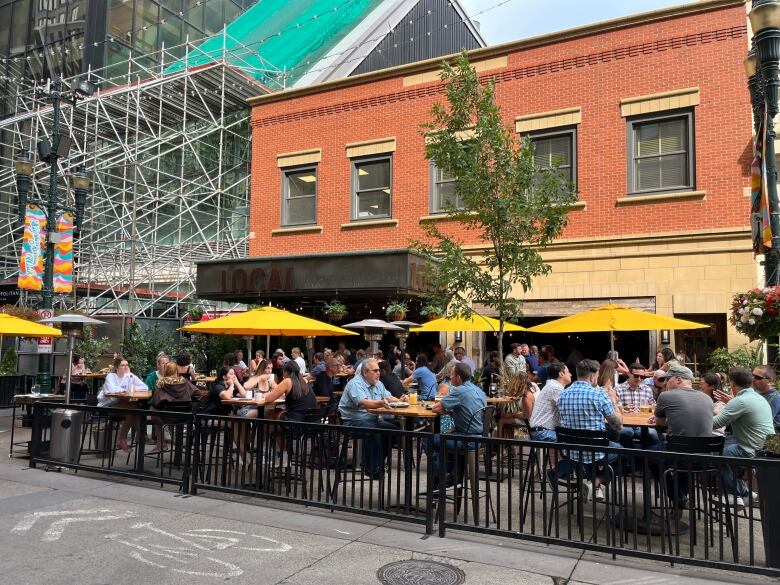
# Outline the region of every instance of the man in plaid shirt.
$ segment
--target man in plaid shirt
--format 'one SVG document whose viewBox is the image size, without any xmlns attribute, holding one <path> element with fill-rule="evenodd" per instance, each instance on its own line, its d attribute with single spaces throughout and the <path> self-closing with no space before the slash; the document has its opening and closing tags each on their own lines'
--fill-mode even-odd
<svg viewBox="0 0 780 585">
<path fill-rule="evenodd" d="M 558 406 L 561 422 L 561 427 L 575 429 L 605 431 L 607 423 L 613 431 L 619 432 L 622 428 L 622 418 L 617 405 L 617 397 L 613 389 L 608 393 L 596 386 L 599 364 L 593 360 L 586 359 L 579 362 L 576 367 L 577 381 L 570 385 L 559 397 Z M 593 461 L 594 452 L 573 450 L 568 454 L 571 459 L 581 461 L 585 466 L 585 474 L 591 475 L 590 465 Z M 605 497 L 601 484 L 605 478 L 603 474 L 596 474 L 596 501 L 604 501 Z M 583 479 L 583 489 L 586 501 L 590 491 L 589 481 Z M 617 454 L 610 454 L 607 458 L 607 463 L 617 459 Z M 604 460 L 605 453 L 594 453 L 597 460 Z M 609 441 L 609 447 L 620 448 L 620 444 Z"/>
<path fill-rule="evenodd" d="M 627 381 L 616 386 L 615 390 L 619 401 L 624 411 L 638 410 L 643 403 L 649 405 L 654 402 L 653 389 L 644 382 L 645 366 L 636 362 L 629 366 L 629 377 Z M 641 427 L 623 427 L 617 438 L 618 442 L 625 448 L 634 448 L 634 440 L 641 438 Z M 661 443 L 656 429 L 648 429 L 648 445 L 642 445 L 642 448 L 657 449 Z"/>
</svg>

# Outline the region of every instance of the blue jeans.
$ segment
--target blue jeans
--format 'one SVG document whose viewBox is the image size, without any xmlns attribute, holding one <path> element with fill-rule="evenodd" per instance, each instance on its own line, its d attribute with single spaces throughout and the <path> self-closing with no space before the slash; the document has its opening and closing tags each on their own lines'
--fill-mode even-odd
<svg viewBox="0 0 780 585">
<path fill-rule="evenodd" d="M 555 431 L 549 429 L 546 429 L 533 432 L 530 435 L 531 440 L 538 441 L 557 442 L 557 435 Z"/>
<path fill-rule="evenodd" d="M 372 475 L 377 476 L 384 474 L 384 454 L 382 448 L 383 441 L 388 444 L 390 438 L 377 433 L 366 432 L 364 433 L 355 433 L 356 437 L 363 440 L 363 444 L 362 467 L 364 471 Z M 378 416 L 375 422 L 367 420 L 346 420 L 342 422 L 343 426 L 360 428 L 377 429 L 398 430 L 398 426 Z M 389 449 L 385 452 L 389 454 Z"/>
<path fill-rule="evenodd" d="M 439 453 L 442 437 L 444 437 L 446 450 L 464 449 L 475 450 L 480 446 L 478 442 L 467 440 L 470 435 L 456 434 L 454 433 L 442 435 L 438 433 L 433 436 L 432 442 L 433 444 L 433 451 L 431 464 L 435 483 L 438 482 L 440 470 Z M 450 453 L 447 457 L 446 469 L 448 473 L 454 468 L 455 462 L 454 455 Z M 427 448 L 427 439 L 423 439 L 423 449 Z"/>
<path fill-rule="evenodd" d="M 748 491 L 744 484 L 737 479 L 734 469 L 729 465 L 724 465 L 721 470 L 721 474 L 724 491 L 728 496 L 734 494 L 742 498 L 748 495 Z M 732 440 L 727 440 L 726 444 L 723 449 L 723 456 L 743 458 L 752 458 L 753 456 Z"/>
<path fill-rule="evenodd" d="M 626 427 L 625 425 L 618 435 L 617 441 L 625 448 L 634 448 L 634 440 L 641 438 L 641 427 Z M 656 429 L 648 429 L 648 442 L 647 449 L 657 449 L 661 442 L 658 433 Z"/>
</svg>

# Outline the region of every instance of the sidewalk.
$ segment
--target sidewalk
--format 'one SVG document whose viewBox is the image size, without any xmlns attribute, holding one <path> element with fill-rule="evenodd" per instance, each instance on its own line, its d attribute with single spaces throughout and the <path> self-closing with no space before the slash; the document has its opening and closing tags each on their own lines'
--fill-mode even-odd
<svg viewBox="0 0 780 585">
<path fill-rule="evenodd" d="M 579 584 L 619 585 L 765 583 L 772 579 L 680 566 L 675 567 L 631 558 L 620 558 L 558 547 L 547 547 L 480 535 L 449 532 L 447 538 L 426 537 L 421 526 L 279 504 L 263 500 L 208 494 L 181 498 L 172 490 L 133 483 L 91 478 L 65 471 L 59 473 L 27 468 L 25 460 L 2 458 L 0 465 L 0 545 L 4 551 L 16 551 L 5 564 L 0 583 L 113 583 L 214 583 L 228 579 L 232 583 L 305 584 L 378 584 L 377 569 L 389 563 L 409 559 L 434 560 L 463 570 L 466 584 L 495 583 L 540 585 Z M 8 446 L 7 433 L 0 433 L 0 448 Z"/>
</svg>

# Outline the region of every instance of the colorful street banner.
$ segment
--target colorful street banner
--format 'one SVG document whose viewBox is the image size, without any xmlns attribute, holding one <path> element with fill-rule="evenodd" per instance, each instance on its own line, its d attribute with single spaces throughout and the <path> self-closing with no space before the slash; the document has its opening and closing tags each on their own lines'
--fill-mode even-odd
<svg viewBox="0 0 780 585">
<path fill-rule="evenodd" d="M 58 217 L 56 230 L 60 240 L 55 245 L 55 249 L 53 263 L 53 287 L 55 293 L 70 293 L 72 289 L 73 255 L 73 230 L 74 224 L 72 212 L 65 212 Z"/>
<path fill-rule="evenodd" d="M 767 123 L 766 106 L 754 139 L 754 155 L 751 167 L 751 224 L 754 255 L 765 254 L 767 250 L 771 249 L 772 239 L 768 200 L 767 183 L 766 185 L 765 143 Z"/>
<path fill-rule="evenodd" d="M 42 290 L 42 280 L 44 264 L 46 217 L 42 208 L 35 204 L 28 204 L 26 208 L 22 250 L 20 258 L 20 271 L 18 279 L 18 288 L 36 291 Z"/>
</svg>

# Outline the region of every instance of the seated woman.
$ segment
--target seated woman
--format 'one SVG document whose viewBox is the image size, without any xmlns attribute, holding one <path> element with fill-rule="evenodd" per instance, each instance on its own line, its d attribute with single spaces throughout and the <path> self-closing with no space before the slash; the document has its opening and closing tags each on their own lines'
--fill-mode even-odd
<svg viewBox="0 0 780 585">
<path fill-rule="evenodd" d="M 98 407 L 134 408 L 135 406 L 128 402 L 121 403 L 117 401 L 116 395 L 130 395 L 133 391 L 144 392 L 148 391 L 146 384 L 136 375 L 130 372 L 129 362 L 118 354 L 114 361 L 115 372 L 107 373 L 104 386 L 98 396 Z M 131 415 L 125 417 L 118 434 L 116 447 L 123 450 L 129 450 L 127 443 L 127 434 L 132 426 L 137 427 L 138 421 L 136 416 Z"/>
<path fill-rule="evenodd" d="M 525 372 L 516 372 L 509 385 L 506 393 L 508 397 L 513 399 L 512 401 L 501 405 L 499 410 L 498 431 L 498 437 L 504 437 L 504 431 L 507 426 L 512 428 L 524 424 L 524 419 L 530 418 L 533 410 L 536 394 L 539 390 L 537 385 L 531 381 L 530 375 Z"/>
<path fill-rule="evenodd" d="M 262 374 L 265 369 L 261 367 L 261 363 L 265 361 L 265 353 L 262 349 L 255 350 L 255 357 L 250 360 L 249 372 L 251 376 L 259 374 L 258 373 Z"/>
<path fill-rule="evenodd" d="M 237 380 L 233 369 L 223 365 L 217 372 L 215 381 L 200 404 L 199 413 L 206 414 L 224 415 L 230 413 L 230 406 L 222 404 L 222 400 L 228 400 L 236 396 L 244 397 L 246 393 L 242 386 Z"/>
<path fill-rule="evenodd" d="M 81 400 L 85 399 L 89 390 L 89 387 L 83 377 L 84 374 L 90 373 L 90 370 L 86 367 L 84 358 L 78 355 L 74 354 L 71 366 L 71 399 Z"/>
<path fill-rule="evenodd" d="M 174 402 L 191 402 L 194 396 L 198 391 L 197 387 L 177 372 L 177 363 L 167 362 L 164 367 L 163 376 L 158 379 L 154 389 L 151 404 L 153 410 L 165 410 L 168 404 Z M 162 450 L 164 445 L 164 436 L 161 428 L 157 433 L 158 440 L 155 448 L 152 452 L 157 452 Z"/>
<path fill-rule="evenodd" d="M 259 374 L 251 377 L 243 384 L 244 391 L 254 389 L 255 393 L 258 393 L 266 395 L 277 387 L 272 369 L 272 363 L 267 360 L 262 360 L 258 367 Z M 259 414 L 258 407 L 251 405 L 245 405 L 238 412 L 239 416 L 250 418 L 257 418 Z"/>
<path fill-rule="evenodd" d="M 283 379 L 275 388 L 266 395 L 266 401 L 274 401 L 284 396 L 286 409 L 282 416 L 282 420 L 287 420 L 300 422 L 304 421 L 307 411 L 317 409 L 317 403 L 315 394 L 303 380 L 298 365 L 292 359 L 282 366 Z"/>
<path fill-rule="evenodd" d="M 175 360 L 177 365 L 177 372 L 183 377 L 194 383 L 197 377 L 194 367 L 192 364 L 192 354 L 187 351 L 180 351 L 177 355 Z"/>
<path fill-rule="evenodd" d="M 156 387 L 158 379 L 164 375 L 164 368 L 166 364 L 170 362 L 170 359 L 164 351 L 162 351 L 157 354 L 156 361 L 156 368 L 146 375 L 145 382 L 147 386 L 152 389 Z"/>
</svg>

